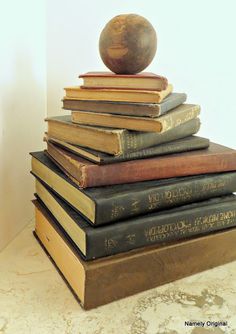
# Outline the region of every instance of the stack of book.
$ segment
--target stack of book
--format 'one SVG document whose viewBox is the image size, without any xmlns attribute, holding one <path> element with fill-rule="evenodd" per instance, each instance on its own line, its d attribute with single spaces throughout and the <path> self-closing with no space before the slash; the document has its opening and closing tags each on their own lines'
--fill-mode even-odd
<svg viewBox="0 0 236 334">
<path fill-rule="evenodd" d="M 229 261 L 236 258 L 235 244 L 236 240 L 236 200 L 233 194 L 236 189 L 236 151 L 195 135 L 200 127 L 200 106 L 186 103 L 186 93 L 173 93 L 173 88 L 166 78 L 150 73 L 143 73 L 136 75 L 115 75 L 111 73 L 95 72 L 79 76 L 84 79 L 83 86 L 65 88 L 66 93 L 62 107 L 72 111 L 71 115 L 47 118 L 48 129 L 45 138 L 48 147 L 45 151 L 32 153 L 32 173 L 35 177 L 36 191 L 34 203 L 36 208 L 36 221 L 35 234 L 84 307 L 89 309 Z"/>
</svg>

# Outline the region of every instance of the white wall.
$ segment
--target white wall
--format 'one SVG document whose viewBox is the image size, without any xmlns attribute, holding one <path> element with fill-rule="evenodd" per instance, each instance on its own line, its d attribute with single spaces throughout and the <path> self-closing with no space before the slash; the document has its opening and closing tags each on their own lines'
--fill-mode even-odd
<svg viewBox="0 0 236 334">
<path fill-rule="evenodd" d="M 99 56 L 98 49 L 98 38 L 103 27 L 113 16 L 123 13 L 136 13 L 144 16 L 149 19 L 156 29 L 159 41 L 156 58 L 147 70 L 167 76 L 170 82 L 174 84 L 175 90 L 188 93 L 189 102 L 197 103 L 202 106 L 202 124 L 201 135 L 208 137 L 223 144 L 235 147 L 235 137 L 236 103 L 234 103 L 236 70 L 235 62 L 236 56 L 235 36 L 236 26 L 235 14 L 236 10 L 236 4 L 235 0 L 220 1 L 206 0 L 193 1 L 185 0 L 171 1 L 155 0 L 117 1 L 105 0 L 93 1 L 69 0 L 65 3 L 61 0 L 50 0 L 48 4 L 47 37 L 47 52 L 48 114 L 53 115 L 61 114 L 61 99 L 63 95 L 63 86 L 78 84 L 77 76 L 81 73 L 93 70 L 101 70 L 105 68 Z"/>
<path fill-rule="evenodd" d="M 0 39 L 1 43 L 0 64 L 0 184 L 0 250 L 33 218 L 33 207 L 30 201 L 34 195 L 33 178 L 29 176 L 30 164 L 29 152 L 41 149 L 44 125 L 43 119 L 46 113 L 46 51 L 45 29 L 46 23 L 45 16 L 45 3 L 41 0 L 33 1 L 27 0 L 15 1 L 10 0 L 1 3 L 0 22 Z"/>
<path fill-rule="evenodd" d="M 236 5 L 234 0 L 221 1 L 205 0 L 194 1 L 182 0 L 169 2 L 157 0 L 116 1 L 106 0 L 93 1 L 71 0 L 48 0 L 47 19 L 44 0 L 26 1 L 9 0 L 1 3 L 0 22 L 0 37 L 1 43 L 0 66 L 0 215 L 0 250 L 23 228 L 33 216 L 32 206 L 30 200 L 34 191 L 33 178 L 29 176 L 30 162 L 28 152 L 41 149 L 44 126 L 43 119 L 46 113 L 46 102 L 49 116 L 64 113 L 61 109 L 61 99 L 63 95 L 63 87 L 80 83 L 76 76 L 87 71 L 105 69 L 98 52 L 98 38 L 103 27 L 113 16 L 123 13 L 136 13 L 147 17 L 157 30 L 159 40 L 157 56 L 147 70 L 167 76 L 170 82 L 174 84 L 176 91 L 188 92 L 189 102 L 202 104 L 202 124 L 201 135 L 235 148 L 235 133 L 236 107 L 234 102 L 236 70 L 235 64 L 236 54 L 235 40 L 236 22 L 234 16 Z M 47 85 L 47 102 L 46 99 L 46 83 Z"/>
</svg>

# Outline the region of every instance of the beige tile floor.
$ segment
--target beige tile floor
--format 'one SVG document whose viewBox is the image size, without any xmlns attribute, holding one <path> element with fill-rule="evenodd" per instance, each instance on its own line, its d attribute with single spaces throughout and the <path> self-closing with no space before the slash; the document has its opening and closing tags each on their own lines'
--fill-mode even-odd
<svg viewBox="0 0 236 334">
<path fill-rule="evenodd" d="M 68 288 L 32 235 L 33 226 L 29 225 L 0 255 L 0 334 L 43 334 L 47 333 L 74 334 L 181 334 L 185 333 L 198 334 L 220 334 L 225 333 L 236 334 L 236 262 L 231 263 L 163 286 L 110 304 L 90 311 L 84 311 L 76 301 Z M 227 321 L 229 326 L 213 327 L 185 327 L 183 322 L 192 320 L 209 321 Z"/>
</svg>

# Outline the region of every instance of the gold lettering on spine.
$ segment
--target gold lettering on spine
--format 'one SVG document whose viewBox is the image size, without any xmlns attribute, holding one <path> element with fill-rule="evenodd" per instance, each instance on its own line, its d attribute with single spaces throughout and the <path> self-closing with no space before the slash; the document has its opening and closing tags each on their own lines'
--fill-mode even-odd
<svg viewBox="0 0 236 334">
<path fill-rule="evenodd" d="M 136 235 L 134 234 L 130 234 L 125 236 L 126 243 L 133 245 L 135 244 L 136 240 Z"/>
<path fill-rule="evenodd" d="M 165 191 L 164 195 L 164 199 L 170 203 L 174 203 L 179 201 L 182 200 L 186 200 L 192 198 L 193 192 L 192 187 L 190 186 L 183 186 L 185 187 L 180 187 L 176 189 Z"/>
<path fill-rule="evenodd" d="M 138 149 L 137 141 L 136 139 L 136 135 L 131 133 L 130 133 L 128 134 L 127 134 L 126 138 L 126 142 L 127 148 L 128 150 L 133 149 L 133 150 Z"/>
<path fill-rule="evenodd" d="M 202 185 L 201 192 L 212 191 L 212 192 L 217 191 L 217 190 L 226 186 L 226 181 L 224 180 L 217 180 L 213 182 L 207 182 Z"/>
<path fill-rule="evenodd" d="M 148 196 L 148 200 L 149 206 L 148 204 L 148 209 L 151 210 L 158 208 L 158 207 L 160 203 L 160 197 L 159 193 L 151 193 L 153 194 L 149 194 Z"/>
<path fill-rule="evenodd" d="M 107 239 L 106 237 L 105 242 L 105 249 L 109 250 L 114 248 L 118 245 L 118 241 L 115 240 L 111 238 Z"/>
<path fill-rule="evenodd" d="M 217 180 L 215 181 L 210 181 L 200 185 L 196 184 L 188 185 L 181 185 L 177 188 L 169 189 L 163 192 L 153 192 L 148 195 L 148 210 L 153 210 L 158 209 L 161 205 L 163 203 L 169 204 L 173 204 L 187 201 L 192 199 L 195 197 L 200 198 L 204 196 L 207 191 L 209 194 L 213 194 L 223 188 L 227 186 L 227 180 Z"/>
<path fill-rule="evenodd" d="M 165 240 L 169 238 L 176 238 L 183 236 L 187 234 L 190 235 L 194 233 L 196 234 L 202 232 L 214 230 L 216 227 L 218 228 L 226 226 L 230 226 L 235 222 L 236 214 L 236 210 L 230 210 L 223 212 L 215 213 L 198 217 L 193 220 L 191 218 L 184 220 L 180 220 L 174 223 L 157 226 L 153 226 L 149 228 L 144 230 L 144 234 L 146 241 L 150 242 L 154 242 L 159 240 Z"/>
<path fill-rule="evenodd" d="M 140 207 L 139 206 L 140 200 L 136 199 L 133 199 L 132 203 L 131 204 L 131 212 L 134 213 L 138 213 L 140 211 Z"/>
<path fill-rule="evenodd" d="M 111 212 L 111 219 L 117 218 L 121 216 L 123 213 L 125 209 L 123 206 L 119 205 L 117 205 L 113 204 Z"/>
</svg>

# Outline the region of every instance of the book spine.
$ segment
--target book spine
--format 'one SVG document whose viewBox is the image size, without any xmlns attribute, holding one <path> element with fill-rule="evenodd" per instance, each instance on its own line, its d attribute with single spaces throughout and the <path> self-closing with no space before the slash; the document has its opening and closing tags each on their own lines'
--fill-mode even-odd
<svg viewBox="0 0 236 334">
<path fill-rule="evenodd" d="M 160 104 L 154 104 L 132 103 L 128 103 L 123 102 L 117 103 L 110 101 L 95 101 L 79 100 L 75 100 L 63 99 L 63 109 L 68 110 L 77 111 L 75 110 L 82 111 L 88 111 L 100 113 L 109 113 L 123 115 L 144 116 L 155 117 L 159 115 L 160 108 Z M 169 106 L 165 104 L 165 110 Z"/>
<path fill-rule="evenodd" d="M 154 117 L 156 117 L 165 114 L 169 111 L 175 108 L 181 104 L 183 104 L 187 99 L 187 94 L 183 93 L 176 93 L 178 94 L 173 93 L 174 97 L 173 96 L 170 100 L 169 98 L 164 99 L 162 103 L 158 105 L 160 106 L 160 110 L 159 108 L 159 114 L 154 115 Z"/>
<path fill-rule="evenodd" d="M 227 173 L 208 175 L 204 175 L 196 177 L 191 177 L 184 179 L 177 179 L 172 182 L 160 186 L 158 181 L 149 184 L 140 189 L 125 191 L 118 196 L 114 195 L 104 199 L 99 199 L 96 204 L 96 217 L 95 224 L 100 225 L 117 221 L 144 214 L 150 213 L 164 209 L 208 199 L 214 197 L 222 196 L 236 191 L 236 171 Z"/>
<path fill-rule="evenodd" d="M 163 133 L 147 132 L 127 131 L 123 133 L 121 141 L 122 149 L 123 154 L 127 154 L 127 153 L 143 149 L 149 147 L 172 141 L 186 137 L 191 135 L 197 133 L 200 127 L 200 119 L 196 118 L 182 124 L 175 128 L 170 130 Z"/>
<path fill-rule="evenodd" d="M 86 166 L 87 187 L 103 186 L 106 185 L 132 183 L 141 181 L 156 180 L 177 177 L 213 173 L 223 172 L 236 170 L 236 155 L 233 151 L 229 153 L 213 154 L 186 154 L 172 155 L 128 161 L 115 164 L 101 165 L 102 166 L 94 165 Z"/>
<path fill-rule="evenodd" d="M 106 156 L 101 159 L 101 164 L 113 163 L 144 158 L 155 156 L 159 156 L 168 154 L 184 152 L 199 149 L 207 148 L 209 145 L 209 140 L 205 138 L 191 136 L 185 138 L 170 142 L 159 145 L 141 150 L 127 153 L 122 155 L 116 156 Z"/>
<path fill-rule="evenodd" d="M 199 115 L 200 111 L 200 106 L 196 105 L 195 105 L 183 110 L 179 110 L 178 112 L 178 108 L 175 109 L 160 118 L 161 130 L 161 132 L 164 132 L 176 127 L 190 120 L 195 118 Z"/>
<path fill-rule="evenodd" d="M 232 227 L 236 225 L 236 201 L 221 202 L 219 198 L 219 202 L 213 205 L 202 206 L 200 202 L 199 206 L 191 209 L 175 212 L 170 214 L 150 215 L 104 227 L 98 228 L 89 233 L 87 237 L 87 259 L 92 259 L 116 254 L 149 245 L 165 243 L 170 241 L 183 239 L 189 237 L 203 234 Z"/>
<path fill-rule="evenodd" d="M 87 85 L 81 85 L 80 88 L 84 89 L 88 89 L 93 90 L 91 89 L 97 90 L 101 89 L 110 90 L 108 89 L 121 91 L 123 90 L 127 90 L 127 89 L 131 91 L 141 91 L 146 90 L 156 92 L 161 92 L 161 91 L 166 89 L 167 87 L 167 85 L 164 86 L 163 84 L 158 88 L 154 88 L 136 87 L 126 87 L 108 86 L 95 86 L 89 85 L 85 84 Z"/>
</svg>

